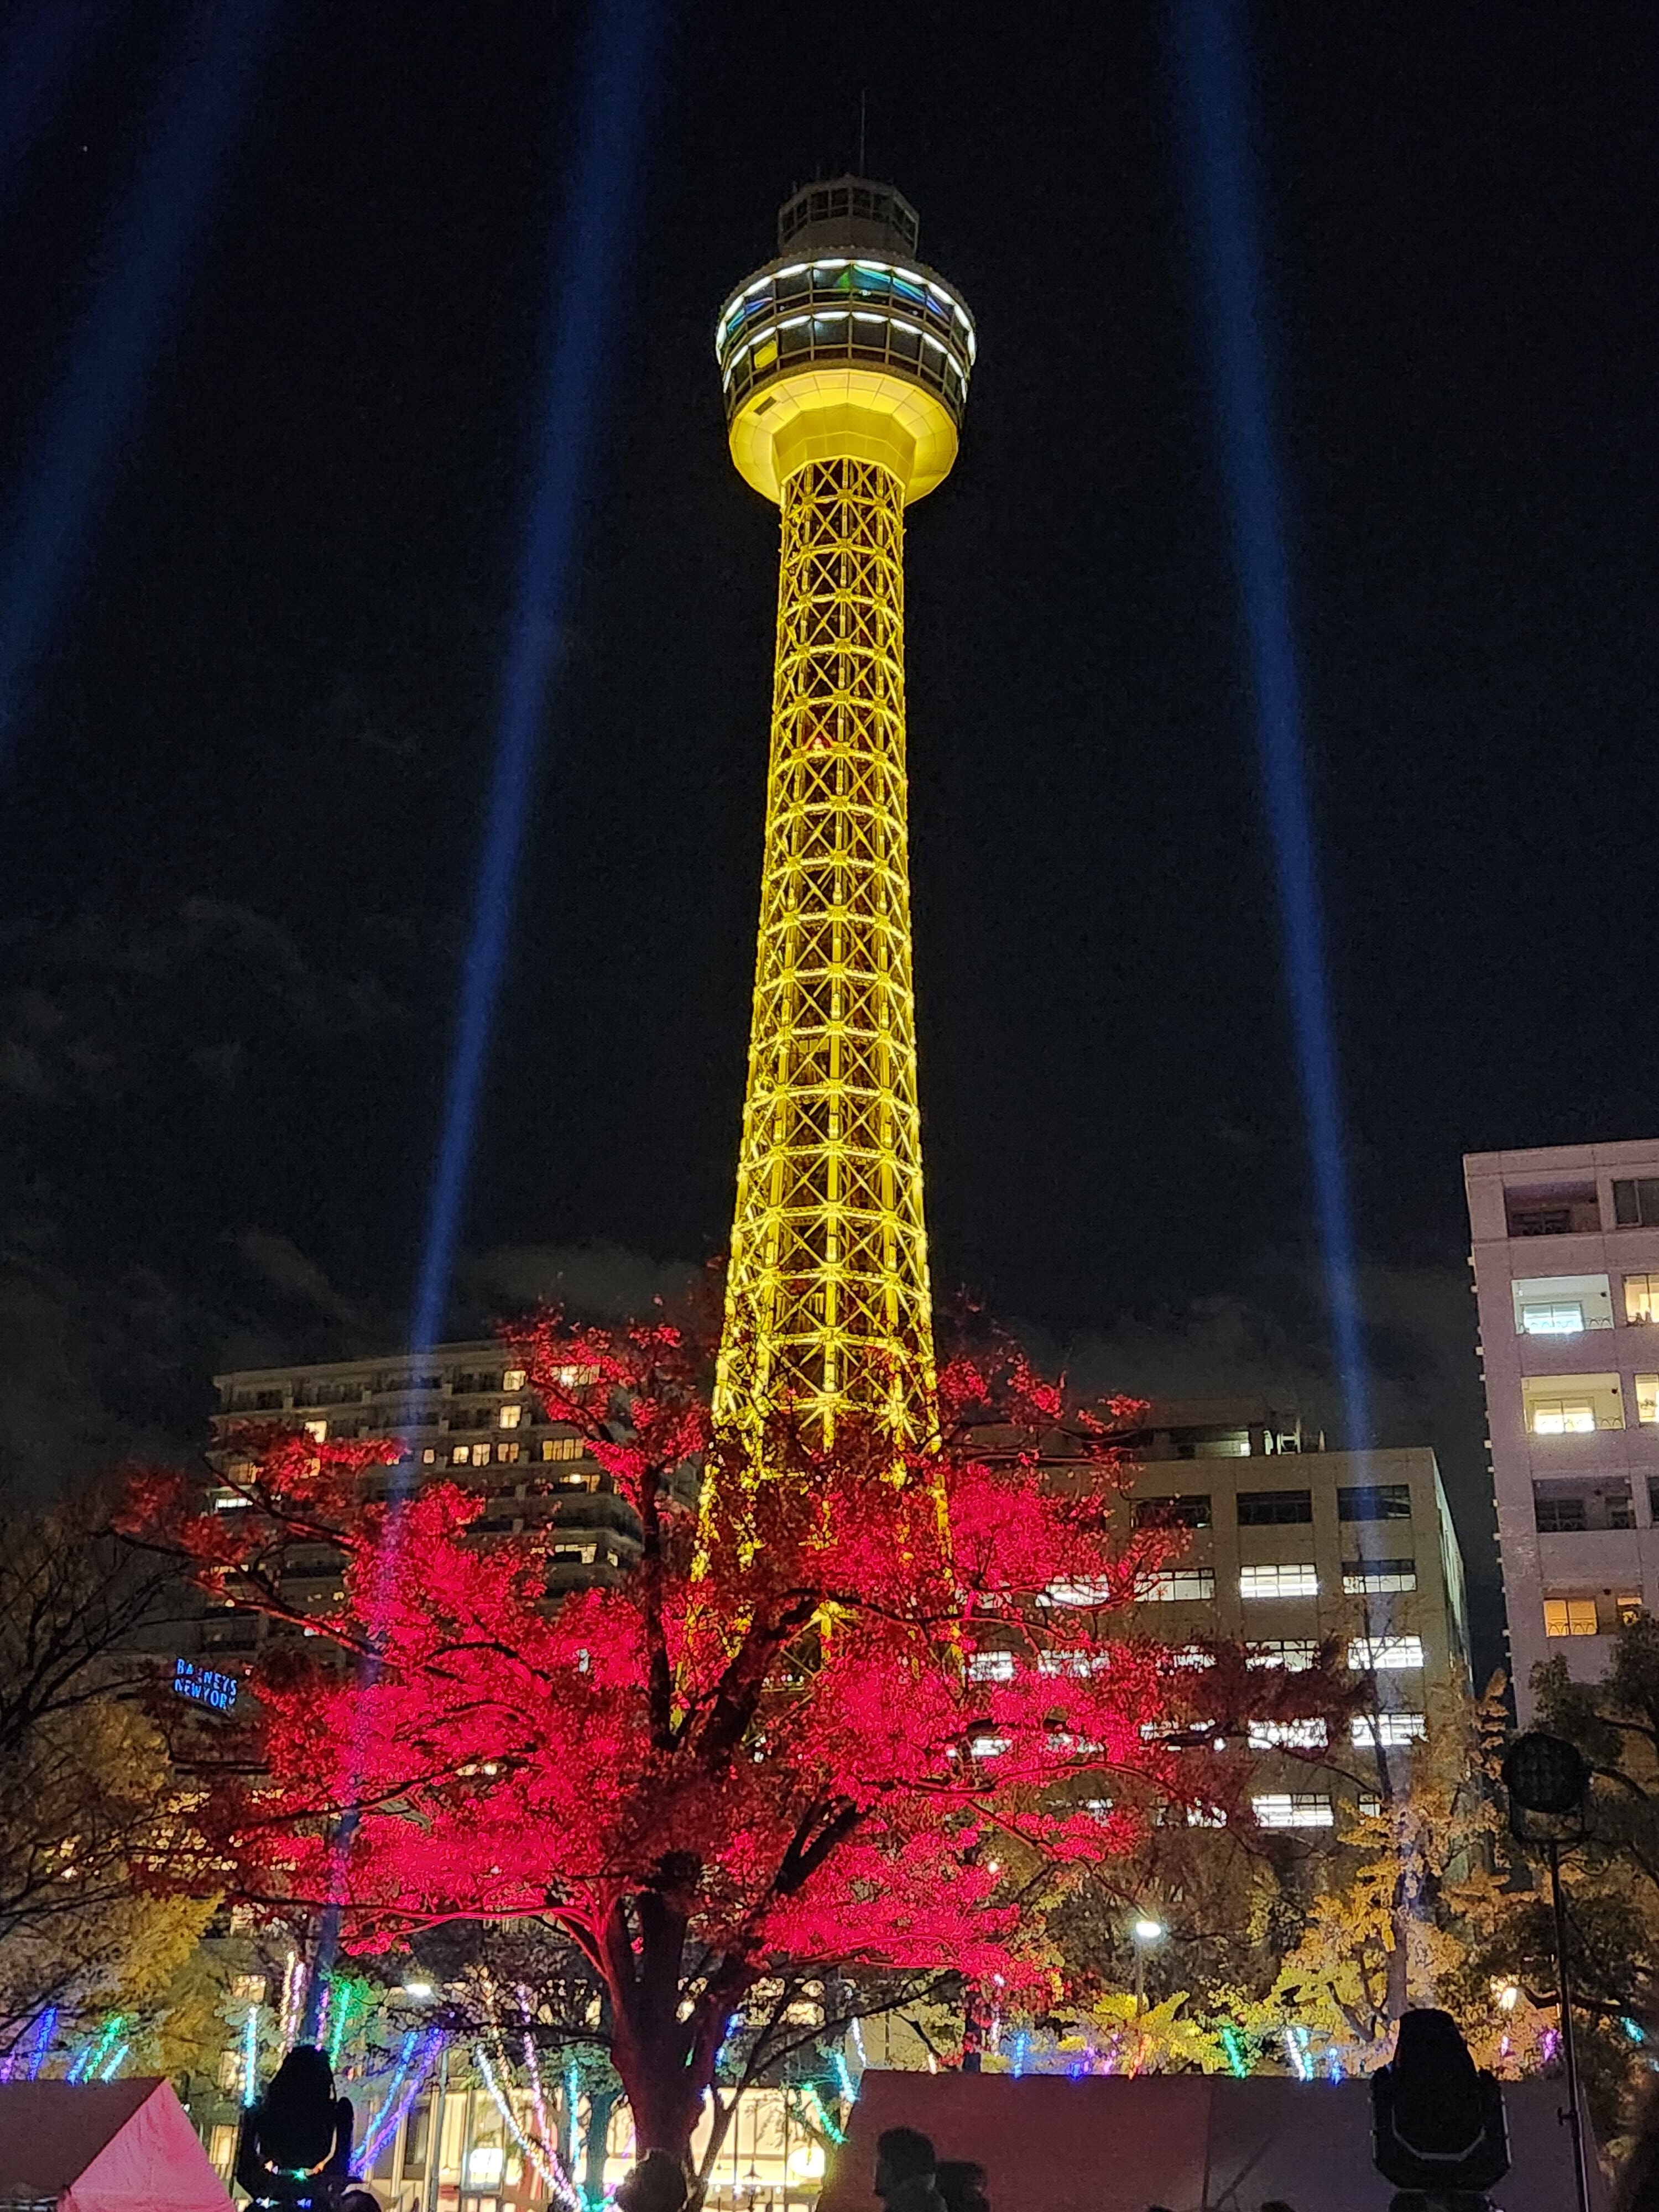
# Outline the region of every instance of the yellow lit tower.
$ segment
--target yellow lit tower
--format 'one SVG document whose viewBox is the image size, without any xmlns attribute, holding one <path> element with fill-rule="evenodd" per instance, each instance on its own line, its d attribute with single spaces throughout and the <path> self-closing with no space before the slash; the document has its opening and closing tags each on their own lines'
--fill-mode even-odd
<svg viewBox="0 0 1659 2212">
<path fill-rule="evenodd" d="M 904 509 L 941 482 L 952 465 L 975 349 L 973 323 L 956 290 L 916 258 L 916 211 L 890 187 L 845 177 L 800 191 L 780 210 L 777 258 L 745 282 L 722 309 L 716 338 L 732 456 L 744 478 L 781 508 L 780 586 L 756 986 L 725 1323 L 714 1401 L 717 1422 L 754 1448 L 767 1417 L 783 1411 L 814 1441 L 833 1441 L 838 1420 L 865 1419 L 900 1443 L 925 1443 L 935 1430 L 935 1377 L 919 1121 L 908 859 L 902 557 Z"/>
</svg>

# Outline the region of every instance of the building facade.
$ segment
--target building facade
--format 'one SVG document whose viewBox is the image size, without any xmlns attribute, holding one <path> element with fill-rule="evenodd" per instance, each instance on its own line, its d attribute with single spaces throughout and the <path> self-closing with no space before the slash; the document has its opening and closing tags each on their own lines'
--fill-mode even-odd
<svg viewBox="0 0 1659 2212">
<path fill-rule="evenodd" d="M 441 1346 L 424 1354 L 234 1372 L 215 1377 L 220 1403 L 212 1422 L 211 1460 L 227 1474 L 235 1470 L 238 1429 L 252 1423 L 302 1428 L 319 1440 L 398 1436 L 407 1447 L 398 1469 L 404 1483 L 441 1477 L 482 1493 L 486 1508 L 472 1527 L 483 1537 L 549 1526 L 555 1533 L 548 1580 L 550 1593 L 620 1579 L 640 1556 L 637 1518 L 572 1430 L 549 1419 L 527 1379 L 498 1340 Z M 202 1657 L 231 1664 L 250 1655 L 270 1627 L 252 1610 L 228 1605 L 210 1613 L 202 1625 Z M 298 1610 L 325 1609 L 337 1595 L 337 1554 L 323 1546 L 299 1559 L 290 1589 Z M 215 1504 L 234 1509 L 236 1493 L 227 1485 Z"/>
<path fill-rule="evenodd" d="M 1390 1772 L 1403 1784 L 1413 1746 L 1460 1722 L 1470 1678 L 1463 1566 L 1435 1456 L 1429 1448 L 1331 1453 L 1304 1431 L 1294 1411 L 1261 1400 L 1154 1407 L 1146 1431 L 1131 1441 L 1138 1462 L 1130 1508 L 1139 1522 L 1177 1526 L 1188 1539 L 1179 1560 L 1155 1577 L 1129 1617 L 1130 1631 L 1178 1647 L 1216 1639 L 1244 1644 L 1260 1667 L 1308 1668 L 1322 1644 L 1334 1644 L 1339 1663 L 1368 1680 L 1370 1693 L 1349 1724 L 1350 1741 L 1290 1747 L 1330 1752 L 1326 1763 L 1279 1755 L 1264 1732 L 1253 1808 L 1264 1827 L 1334 1830 L 1343 1798 L 1368 1799 L 1378 1792 L 1377 1753 L 1401 1755 Z"/>
<path fill-rule="evenodd" d="M 1533 1710 L 1531 1676 L 1536 1664 L 1561 1653 L 1575 1679 L 1595 1680 L 1605 1668 L 1611 1636 L 1621 1621 L 1659 1604 L 1659 1139 L 1468 1155 L 1464 1163 L 1499 1543 L 1517 1707 L 1524 1725 Z"/>
</svg>

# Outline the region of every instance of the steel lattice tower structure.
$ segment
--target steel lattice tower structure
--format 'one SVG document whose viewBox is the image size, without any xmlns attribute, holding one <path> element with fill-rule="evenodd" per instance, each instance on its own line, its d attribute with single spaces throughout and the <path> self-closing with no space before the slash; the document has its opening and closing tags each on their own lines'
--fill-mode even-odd
<svg viewBox="0 0 1659 2212">
<path fill-rule="evenodd" d="M 720 314 L 716 339 L 732 459 L 743 477 L 781 508 L 781 548 L 764 852 L 754 1003 L 725 1322 L 714 1410 L 720 1425 L 756 1443 L 767 1417 L 784 1412 L 814 1441 L 832 1442 L 838 1420 L 858 1416 L 901 1443 L 925 1443 L 935 1428 L 935 1377 L 917 1086 L 908 854 L 902 559 L 904 508 L 940 483 L 952 465 L 975 344 L 970 316 L 953 289 L 915 259 L 916 212 L 890 187 L 848 177 L 799 191 L 780 211 L 778 258 L 734 292 Z"/>
</svg>

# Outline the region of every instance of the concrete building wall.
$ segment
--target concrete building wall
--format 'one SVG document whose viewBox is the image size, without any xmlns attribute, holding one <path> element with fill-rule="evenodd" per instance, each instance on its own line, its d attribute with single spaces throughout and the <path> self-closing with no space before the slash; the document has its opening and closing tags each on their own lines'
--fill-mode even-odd
<svg viewBox="0 0 1659 2212">
<path fill-rule="evenodd" d="M 1659 1139 L 1468 1155 L 1464 1162 L 1499 1542 L 1517 1705 L 1523 1723 L 1534 1710 L 1529 1679 L 1535 1664 L 1560 1652 L 1577 1680 L 1599 1676 L 1620 1614 L 1659 1605 Z"/>
<path fill-rule="evenodd" d="M 1264 1407 L 1247 1419 L 1182 1421 L 1198 1408 L 1170 1408 L 1142 1440 L 1133 1495 L 1138 1512 L 1183 1514 L 1198 1522 L 1158 1594 L 1127 1616 L 1130 1631 L 1174 1644 L 1220 1638 L 1254 1645 L 1264 1662 L 1281 1656 L 1291 1664 L 1322 1643 L 1336 1642 L 1340 1656 L 1397 1658 L 1417 1638 L 1422 1663 L 1354 1668 L 1372 1675 L 1376 1705 L 1382 1714 L 1421 1715 L 1430 1733 L 1457 1723 L 1470 1675 L 1462 1561 L 1435 1456 L 1427 1447 L 1356 1453 L 1302 1449 L 1295 1423 Z M 1297 1799 L 1285 1825 L 1329 1825 L 1346 1771 L 1356 1796 L 1376 1790 L 1376 1753 L 1335 1744 L 1328 1769 L 1285 1758 L 1264 1759 L 1257 1787 L 1262 1794 Z M 1396 1779 L 1404 1782 L 1410 1741 L 1401 1741 Z"/>
<path fill-rule="evenodd" d="M 548 1583 L 552 1593 L 619 1578 L 639 1557 L 636 1517 L 571 1431 L 550 1421 L 501 1343 L 490 1340 L 440 1346 L 427 1354 L 238 1371 L 215 1377 L 220 1406 L 213 1419 L 210 1458 L 227 1471 L 234 1463 L 238 1425 L 267 1423 L 308 1429 L 320 1438 L 403 1437 L 408 1447 L 400 1468 L 404 1480 L 446 1479 L 483 1492 L 486 1508 L 473 1527 L 482 1537 L 550 1524 L 556 1532 Z M 253 1650 L 269 1626 L 250 1611 L 228 1606 L 207 1615 L 201 1626 L 202 1656 L 231 1662 Z M 290 1588 L 300 1607 L 327 1606 L 337 1586 L 333 1556 L 325 1547 L 300 1561 Z"/>
</svg>

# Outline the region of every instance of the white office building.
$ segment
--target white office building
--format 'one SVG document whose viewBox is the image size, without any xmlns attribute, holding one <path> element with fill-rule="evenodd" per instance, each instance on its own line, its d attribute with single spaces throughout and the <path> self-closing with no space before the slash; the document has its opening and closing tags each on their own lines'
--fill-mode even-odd
<svg viewBox="0 0 1659 2212">
<path fill-rule="evenodd" d="M 1563 1653 L 1575 1679 L 1595 1680 L 1605 1667 L 1610 1636 L 1623 1619 L 1659 1605 L 1659 1139 L 1469 1155 L 1464 1161 L 1500 1548 L 1517 1705 L 1523 1723 L 1531 1717 L 1530 1675 L 1539 1662 Z"/>
</svg>

